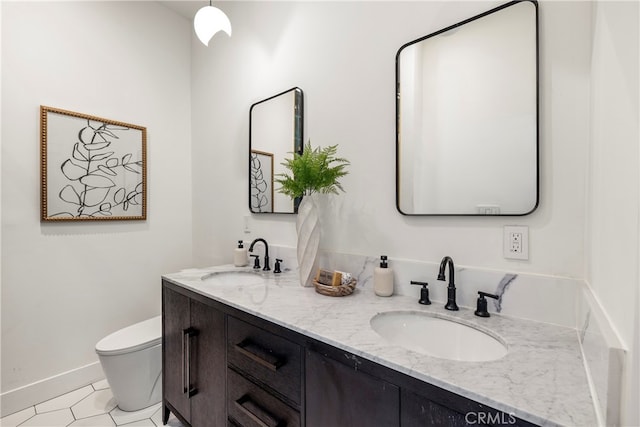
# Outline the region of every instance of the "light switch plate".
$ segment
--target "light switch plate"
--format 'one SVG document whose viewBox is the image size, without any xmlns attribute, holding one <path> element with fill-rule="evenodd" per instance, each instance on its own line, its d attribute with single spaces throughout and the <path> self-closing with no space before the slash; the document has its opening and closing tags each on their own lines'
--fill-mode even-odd
<svg viewBox="0 0 640 427">
<path fill-rule="evenodd" d="M 528 226 L 504 226 L 504 232 L 503 255 L 505 259 L 524 260 L 529 260 L 529 245 Z"/>
</svg>

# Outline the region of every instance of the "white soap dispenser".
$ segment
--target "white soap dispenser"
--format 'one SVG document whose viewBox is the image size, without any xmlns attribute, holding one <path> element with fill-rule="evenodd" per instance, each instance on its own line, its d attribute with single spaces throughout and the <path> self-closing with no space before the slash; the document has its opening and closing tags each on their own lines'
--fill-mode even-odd
<svg viewBox="0 0 640 427">
<path fill-rule="evenodd" d="M 387 297 L 392 295 L 394 289 L 393 270 L 390 268 L 388 268 L 387 260 L 387 256 L 383 255 L 382 254 L 381 259 L 380 266 L 374 269 L 374 276 L 373 280 L 374 286 L 374 291 L 376 295 L 381 296 Z"/>
<path fill-rule="evenodd" d="M 238 240 L 238 246 L 234 251 L 234 266 L 238 267 L 242 267 L 248 265 L 248 258 L 247 249 L 243 247 L 243 242 L 242 240 Z"/>
</svg>

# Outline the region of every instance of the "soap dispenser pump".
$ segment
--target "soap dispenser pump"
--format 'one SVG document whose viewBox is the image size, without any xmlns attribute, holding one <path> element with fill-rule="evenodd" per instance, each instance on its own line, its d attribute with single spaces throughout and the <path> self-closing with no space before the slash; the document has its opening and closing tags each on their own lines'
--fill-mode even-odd
<svg viewBox="0 0 640 427">
<path fill-rule="evenodd" d="M 243 245 L 243 241 L 242 240 L 238 240 L 238 245 L 234 252 L 234 266 L 238 267 L 242 267 L 248 265 L 248 261 L 247 250 Z"/>
<path fill-rule="evenodd" d="M 394 288 L 393 273 L 392 269 L 388 268 L 387 257 L 388 256 L 382 255 L 380 259 L 380 266 L 374 269 L 374 291 L 376 295 L 381 296 L 387 297 L 392 295 Z"/>
</svg>

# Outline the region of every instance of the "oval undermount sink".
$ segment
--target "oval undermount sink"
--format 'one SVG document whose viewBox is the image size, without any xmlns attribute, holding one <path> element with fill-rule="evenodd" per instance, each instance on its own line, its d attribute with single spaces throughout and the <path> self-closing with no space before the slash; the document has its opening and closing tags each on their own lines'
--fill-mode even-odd
<svg viewBox="0 0 640 427">
<path fill-rule="evenodd" d="M 373 330 L 390 343 L 417 352 L 431 356 L 450 360 L 480 362 L 499 359 L 506 355 L 507 351 L 506 345 L 498 339 L 478 329 L 455 321 L 433 316 L 425 312 L 397 311 L 380 313 L 371 318 L 370 323 Z"/>
<path fill-rule="evenodd" d="M 201 277 L 201 281 L 216 282 L 220 284 L 229 284 L 241 286 L 242 285 L 261 284 L 264 280 L 264 276 L 261 270 L 251 271 L 253 270 L 231 270 L 227 271 L 223 271 L 211 272 Z"/>
</svg>

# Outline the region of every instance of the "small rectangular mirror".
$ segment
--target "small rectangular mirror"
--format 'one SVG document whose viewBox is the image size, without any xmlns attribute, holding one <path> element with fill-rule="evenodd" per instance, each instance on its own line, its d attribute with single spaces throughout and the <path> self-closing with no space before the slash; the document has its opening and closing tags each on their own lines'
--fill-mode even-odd
<svg viewBox="0 0 640 427">
<path fill-rule="evenodd" d="M 398 210 L 404 215 L 526 215 L 536 209 L 538 202 L 538 57 L 537 2 L 529 0 L 511 2 L 406 44 L 399 49 L 396 58 L 396 179 L 396 202 Z"/>
<path fill-rule="evenodd" d="M 303 149 L 303 91 L 299 88 L 295 87 L 291 89 L 255 103 L 250 107 L 249 155 L 249 208 L 252 213 L 296 213 L 299 200 L 292 201 L 289 197 L 279 193 L 274 188 L 274 180 L 277 175 L 286 171 L 281 163 L 294 152 L 301 154 Z"/>
</svg>

